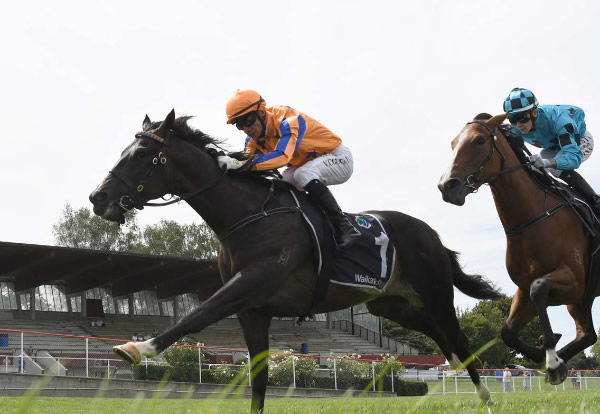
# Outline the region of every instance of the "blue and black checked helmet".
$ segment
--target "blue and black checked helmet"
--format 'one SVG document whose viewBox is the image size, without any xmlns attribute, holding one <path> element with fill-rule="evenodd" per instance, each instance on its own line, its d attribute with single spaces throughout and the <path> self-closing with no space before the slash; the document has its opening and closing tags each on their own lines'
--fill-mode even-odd
<svg viewBox="0 0 600 414">
<path fill-rule="evenodd" d="M 509 116 L 521 112 L 528 111 L 533 109 L 538 106 L 538 101 L 534 94 L 530 90 L 522 88 L 514 88 L 506 98 L 503 104 L 503 108 L 505 112 L 508 112 Z"/>
</svg>

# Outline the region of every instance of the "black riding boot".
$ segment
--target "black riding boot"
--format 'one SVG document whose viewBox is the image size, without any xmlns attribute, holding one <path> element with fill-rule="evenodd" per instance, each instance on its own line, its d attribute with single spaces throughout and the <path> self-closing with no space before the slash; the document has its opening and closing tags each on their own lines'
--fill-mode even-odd
<svg viewBox="0 0 600 414">
<path fill-rule="evenodd" d="M 600 197 L 580 174 L 573 170 L 565 170 L 560 174 L 560 178 L 568 184 L 574 189 L 587 199 L 591 206 L 595 211 L 597 215 L 600 215 Z"/>
<path fill-rule="evenodd" d="M 339 248 L 344 248 L 350 246 L 353 242 L 355 237 L 360 236 L 360 232 L 355 228 L 347 216 L 345 216 L 329 189 L 320 181 L 316 179 L 309 182 L 304 188 L 308 193 L 310 198 L 323 209 L 335 228 L 335 236 L 336 242 Z"/>
</svg>

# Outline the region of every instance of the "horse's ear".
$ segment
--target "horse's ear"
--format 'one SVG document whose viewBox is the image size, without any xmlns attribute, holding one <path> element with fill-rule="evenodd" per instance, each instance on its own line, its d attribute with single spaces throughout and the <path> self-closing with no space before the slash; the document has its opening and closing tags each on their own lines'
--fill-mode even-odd
<svg viewBox="0 0 600 414">
<path fill-rule="evenodd" d="M 499 125 L 503 123 L 507 116 L 507 115 L 508 114 L 505 113 L 491 117 L 488 121 L 487 119 L 486 124 L 492 128 L 493 129 L 497 127 Z"/>
<path fill-rule="evenodd" d="M 142 129 L 143 131 L 147 131 L 151 129 L 151 121 L 147 113 L 143 121 L 142 125 Z"/>
<path fill-rule="evenodd" d="M 171 129 L 173 127 L 175 119 L 175 112 L 173 108 L 162 122 L 158 128 L 158 131 L 167 131 Z"/>
</svg>

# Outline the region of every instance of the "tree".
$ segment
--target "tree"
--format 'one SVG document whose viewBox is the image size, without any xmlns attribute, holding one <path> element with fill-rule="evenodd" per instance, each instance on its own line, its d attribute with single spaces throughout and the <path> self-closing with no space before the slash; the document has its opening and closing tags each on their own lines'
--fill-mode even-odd
<svg viewBox="0 0 600 414">
<path fill-rule="evenodd" d="M 422 352 L 427 354 L 436 353 L 441 353 L 436 343 L 430 338 L 422 333 L 405 328 L 397 323 L 382 317 L 382 329 L 384 334 L 400 342 L 405 343 L 414 348 L 418 349 Z"/>
<path fill-rule="evenodd" d="M 214 258 L 218 255 L 219 243 L 215 235 L 210 228 L 205 223 L 197 224 L 182 225 L 170 220 L 161 220 L 158 224 L 146 226 L 143 231 L 143 252 L 150 254 L 180 256 L 204 259 Z"/>
<path fill-rule="evenodd" d="M 134 251 L 140 247 L 141 236 L 134 211 L 128 212 L 126 216 L 126 224 L 121 226 L 117 223 L 105 220 L 95 215 L 85 206 L 76 211 L 67 203 L 57 224 L 53 225 L 53 234 L 57 245 L 78 248 L 85 248 L 99 250 L 128 251 Z"/>
<path fill-rule="evenodd" d="M 592 358 L 594 358 L 599 366 L 600 366 L 600 341 L 598 341 L 592 346 L 591 350 L 591 354 Z M 600 337 L 600 331 L 599 329 L 598 334 Z"/>
<path fill-rule="evenodd" d="M 494 301 L 485 300 L 479 302 L 473 309 L 459 314 L 459 322 L 469 341 L 471 351 L 475 351 L 493 339 L 499 339 L 494 345 L 482 353 L 480 357 L 480 361 L 487 361 L 491 367 L 500 367 L 512 362 L 530 367 L 538 367 L 542 365 L 522 357 L 514 350 L 503 343 L 500 337 L 502 326 L 509 313 L 512 299 L 506 296 Z M 542 333 L 539 323 L 539 318 L 536 318 L 521 329 L 518 335 L 522 340 L 532 345 L 537 344 L 538 339 Z"/>
<path fill-rule="evenodd" d="M 567 362 L 567 369 L 584 370 L 594 370 L 599 368 L 599 364 L 595 356 L 586 356 L 584 351 L 577 354 Z"/>
<path fill-rule="evenodd" d="M 218 252 L 219 244 L 215 235 L 205 223 L 197 224 L 181 225 L 173 221 L 163 220 L 157 224 L 147 226 L 141 231 L 137 223 L 135 210 L 126 213 L 126 224 L 122 225 L 105 220 L 95 215 L 85 206 L 76 211 L 67 203 L 58 224 L 53 225 L 53 233 L 57 245 L 79 248 L 86 248 L 100 250 L 125 251 L 140 253 L 177 256 L 205 259 L 215 258 Z"/>
</svg>

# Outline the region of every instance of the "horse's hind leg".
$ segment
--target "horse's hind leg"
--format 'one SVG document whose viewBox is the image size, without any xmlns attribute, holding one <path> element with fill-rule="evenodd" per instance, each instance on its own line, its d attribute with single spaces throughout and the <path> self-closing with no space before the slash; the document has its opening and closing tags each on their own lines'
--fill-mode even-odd
<svg viewBox="0 0 600 414">
<path fill-rule="evenodd" d="M 546 351 L 546 380 L 554 385 L 562 383 L 567 375 L 567 368 L 565 363 L 558 355 L 555 350 L 556 343 L 558 342 L 557 336 L 553 333 L 546 309 L 551 298 L 554 303 L 565 303 L 566 298 L 572 298 L 576 297 L 580 294 L 579 287 L 571 270 L 564 266 L 533 281 L 530 287 L 530 297 L 535 306 L 539 316 L 540 324 L 544 338 L 544 347 Z"/>
<path fill-rule="evenodd" d="M 576 329 L 576 338 L 558 351 L 558 356 L 566 362 L 575 355 L 589 346 L 593 345 L 597 339 L 597 335 L 594 329 L 591 311 L 591 303 L 588 305 L 580 304 L 566 306 L 575 323 Z"/>
<path fill-rule="evenodd" d="M 384 297 L 368 302 L 367 307 L 372 314 L 385 317 L 407 328 L 421 332 L 433 339 L 438 345 L 448 360 L 456 366 L 457 358 L 464 363 L 471 357 L 468 346 L 468 340 L 461 330 L 453 307 L 451 306 L 443 312 L 436 316 L 412 305 L 401 297 Z M 482 382 L 472 359 L 466 366 L 469 376 L 476 387 L 480 398 L 485 403 L 491 402 L 491 396 L 486 386 Z"/>
<path fill-rule="evenodd" d="M 268 359 L 269 341 L 268 332 L 271 318 L 266 316 L 260 315 L 250 311 L 243 311 L 238 313 L 239 321 L 242 327 L 250 356 L 251 362 L 252 384 L 252 394 L 251 413 L 263 413 L 264 403 L 268 379 Z"/>
<path fill-rule="evenodd" d="M 538 363 L 543 361 L 545 354 L 543 347 L 534 347 L 524 342 L 518 337 L 518 333 L 522 327 L 532 320 L 538 314 L 533 304 L 521 289 L 518 289 L 513 297 L 510 310 L 509 315 L 503 326 L 501 333 L 501 337 L 506 345 L 520 353 L 526 357 Z"/>
</svg>

